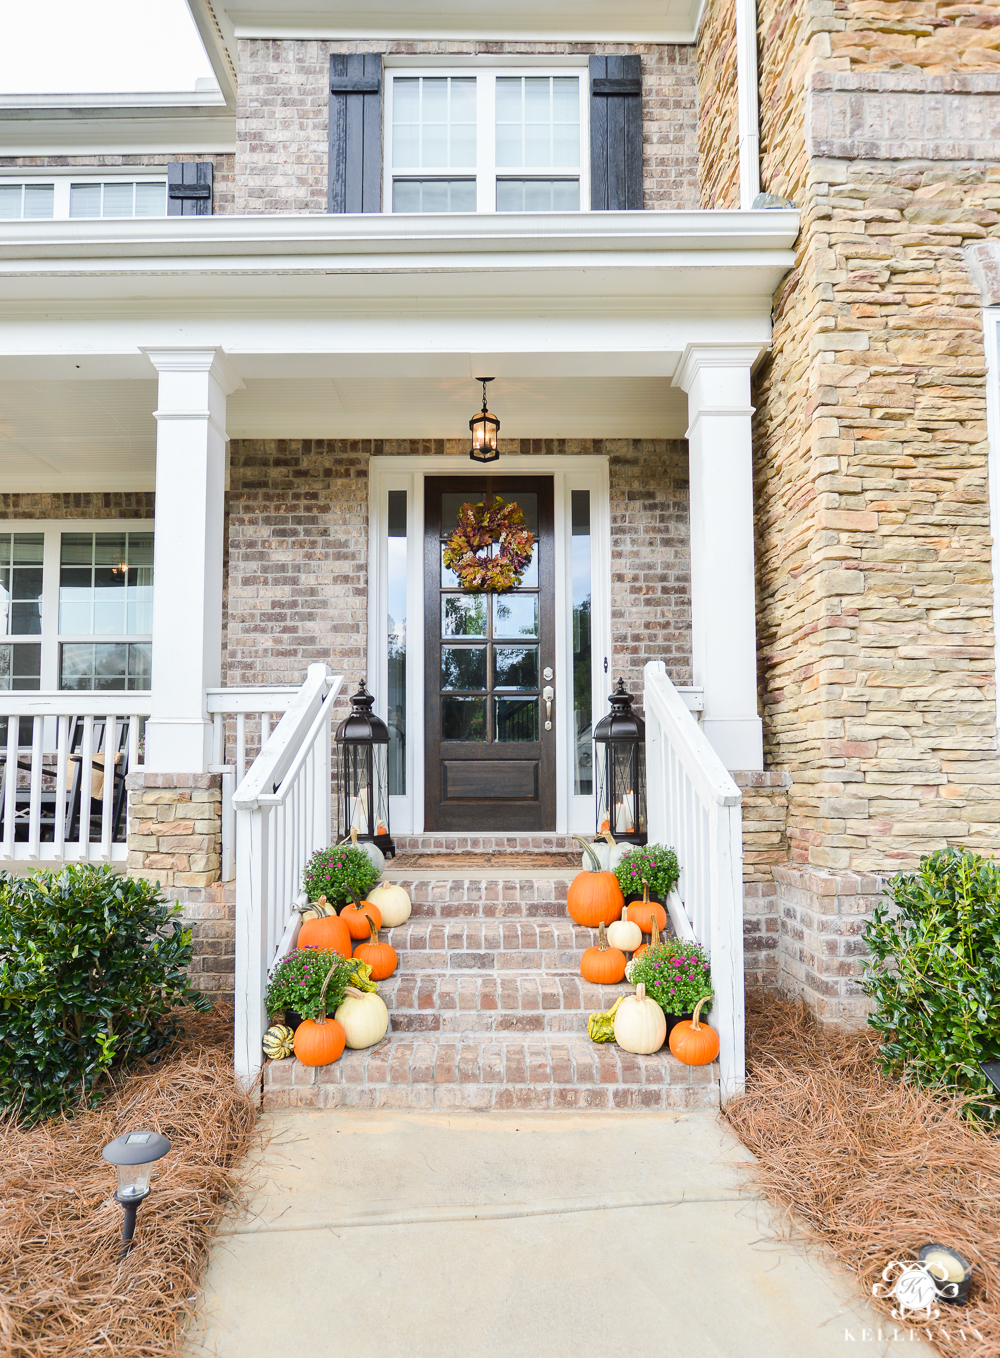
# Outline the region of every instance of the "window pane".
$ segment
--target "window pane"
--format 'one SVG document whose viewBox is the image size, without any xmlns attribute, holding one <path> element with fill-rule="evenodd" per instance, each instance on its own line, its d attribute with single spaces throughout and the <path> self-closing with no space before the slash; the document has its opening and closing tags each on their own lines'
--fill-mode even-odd
<svg viewBox="0 0 1000 1358">
<path fill-rule="evenodd" d="M 404 795 L 406 791 L 406 681 L 407 491 L 389 491 L 388 497 L 387 608 L 388 652 L 388 675 L 387 714 L 389 731 L 388 768 L 388 786 L 391 795 Z"/>
<path fill-rule="evenodd" d="M 540 167 L 555 166 L 578 167 L 580 162 L 579 77 L 499 77 L 496 82 L 496 162 L 499 167 Z"/>
<path fill-rule="evenodd" d="M 574 793 L 580 796 L 593 794 L 592 714 L 590 492 L 573 490 L 571 494 L 571 560 L 572 572 L 574 727 L 575 739 L 574 762 Z"/>
<path fill-rule="evenodd" d="M 504 743 L 521 742 L 534 742 L 538 740 L 538 699 L 506 698 L 494 698 L 495 740 Z"/>
<path fill-rule="evenodd" d="M 538 690 L 538 647 L 504 647 L 496 646 L 494 650 L 494 689 Z"/>
<path fill-rule="evenodd" d="M 39 635 L 41 630 L 42 563 L 44 538 L 41 533 L 15 534 L 0 534 L 0 618 L 3 635 Z"/>
<path fill-rule="evenodd" d="M 97 184 L 73 184 L 70 190 L 70 218 L 100 217 L 101 213 L 101 186 Z"/>
<path fill-rule="evenodd" d="M 124 643 L 62 643 L 60 650 L 60 688 L 65 690 L 86 691 L 120 691 L 130 687 L 139 688 L 140 684 L 129 684 L 129 646 Z M 141 656 L 137 656 L 132 664 L 141 670 L 143 662 Z"/>
<path fill-rule="evenodd" d="M 12 652 L 11 673 L 11 689 L 23 691 L 37 691 L 40 686 L 40 660 L 41 646 L 37 644 L 14 644 L 8 649 Z"/>
<path fill-rule="evenodd" d="M 493 596 L 494 608 L 493 630 L 495 635 L 499 637 L 537 636 L 538 617 L 537 594 L 505 594 Z"/>
<path fill-rule="evenodd" d="M 134 213 L 134 183 L 110 183 L 103 186 L 104 190 L 102 213 L 103 217 L 132 217 Z"/>
<path fill-rule="evenodd" d="M 54 185 L 25 185 L 23 215 L 25 219 L 51 219 L 54 211 Z"/>
<path fill-rule="evenodd" d="M 486 698 L 448 696 L 442 698 L 442 741 L 485 741 L 485 732 Z"/>
<path fill-rule="evenodd" d="M 497 179 L 497 211 L 578 211 L 580 207 L 580 189 L 578 180 L 514 179 Z"/>
<path fill-rule="evenodd" d="M 166 185 L 164 181 L 159 183 L 138 183 L 135 187 L 135 217 L 149 217 L 154 216 L 161 217 L 166 215 Z"/>
<path fill-rule="evenodd" d="M 120 533 L 62 534 L 61 544 L 59 631 L 63 635 L 141 635 L 150 633 L 152 620 L 153 533 Z"/>
<path fill-rule="evenodd" d="M 476 183 L 474 179 L 456 180 L 432 179 L 428 180 L 395 180 L 393 184 L 393 212 L 429 213 L 434 212 L 474 212 L 476 208 Z"/>
<path fill-rule="evenodd" d="M 447 690 L 486 690 L 486 647 L 442 647 L 441 688 Z"/>
<path fill-rule="evenodd" d="M 151 686 L 151 643 L 128 643 L 128 690 L 149 690 Z"/>
<path fill-rule="evenodd" d="M 13 185 L 0 185 L 0 219 L 20 219 L 22 212 L 23 185 L 19 184 Z"/>
<path fill-rule="evenodd" d="M 486 636 L 486 606 L 484 596 L 469 596 L 455 595 L 442 597 L 442 636 Z"/>
<path fill-rule="evenodd" d="M 395 168 L 416 168 L 473 167 L 476 162 L 476 79 L 467 77 L 415 77 L 395 79 L 393 83 L 393 139 L 392 162 Z"/>
</svg>

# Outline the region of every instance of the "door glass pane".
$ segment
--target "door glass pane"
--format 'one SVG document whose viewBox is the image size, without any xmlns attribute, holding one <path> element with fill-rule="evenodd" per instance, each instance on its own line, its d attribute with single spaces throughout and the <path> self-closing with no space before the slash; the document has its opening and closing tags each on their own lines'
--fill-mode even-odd
<svg viewBox="0 0 1000 1358">
<path fill-rule="evenodd" d="M 593 792 L 591 618 L 591 567 L 590 492 L 573 490 L 571 494 L 571 550 L 573 623 L 572 644 L 575 749 L 574 758 L 574 794 L 590 796 Z"/>
<path fill-rule="evenodd" d="M 538 633 L 538 599 L 536 594 L 505 594 L 493 596 L 493 632 L 498 637 L 535 637 Z"/>
<path fill-rule="evenodd" d="M 447 547 L 447 543 L 441 543 L 441 550 L 442 559 L 441 566 L 441 575 L 440 582 L 442 587 L 447 588 L 453 588 L 458 586 L 459 582 L 457 574 L 448 567 L 444 565 L 443 557 Z"/>
<path fill-rule="evenodd" d="M 494 689 L 538 690 L 538 648 L 534 646 L 528 647 L 507 647 L 495 646 L 494 651 Z"/>
<path fill-rule="evenodd" d="M 497 698 L 493 699 L 495 704 L 495 722 L 496 740 L 501 743 L 524 742 L 537 742 L 539 738 L 538 698 Z"/>
<path fill-rule="evenodd" d="M 485 596 L 448 595 L 442 597 L 442 635 L 446 637 L 453 636 L 485 636 L 487 619 Z"/>
<path fill-rule="evenodd" d="M 486 737 L 486 698 L 447 696 L 442 698 L 442 741 L 484 741 Z"/>
<path fill-rule="evenodd" d="M 448 690 L 486 690 L 486 647 L 450 647 L 442 647 L 441 688 Z"/>
<path fill-rule="evenodd" d="M 388 790 L 391 795 L 406 795 L 406 682 L 407 506 L 407 491 L 388 491 L 387 602 L 388 658 L 387 711 L 389 734 L 388 763 Z"/>
</svg>

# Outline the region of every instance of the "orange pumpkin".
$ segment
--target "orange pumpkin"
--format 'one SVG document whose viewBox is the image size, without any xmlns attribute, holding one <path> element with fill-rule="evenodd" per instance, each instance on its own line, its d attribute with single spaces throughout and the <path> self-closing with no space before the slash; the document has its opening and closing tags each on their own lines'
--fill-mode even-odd
<svg viewBox="0 0 1000 1358">
<path fill-rule="evenodd" d="M 332 915 L 327 917 L 305 920 L 300 928 L 297 940 L 297 947 L 301 949 L 310 947 L 336 951 L 346 958 L 351 956 L 351 936 L 346 923 L 338 916 Z"/>
<path fill-rule="evenodd" d="M 329 1064 L 337 1060 L 345 1050 L 346 1036 L 344 1028 L 336 1019 L 331 1019 L 326 1016 L 325 1002 L 327 987 L 337 967 L 336 962 L 325 978 L 320 996 L 320 1013 L 317 1020 L 303 1020 L 296 1029 L 293 1046 L 295 1057 L 305 1066 L 320 1066 Z"/>
<path fill-rule="evenodd" d="M 397 964 L 397 952 L 386 942 L 380 942 L 378 938 L 378 928 L 371 916 L 366 914 L 366 918 L 370 929 L 370 939 L 366 942 L 359 943 L 354 952 L 354 957 L 371 966 L 371 979 L 375 981 L 386 979 L 395 971 Z"/>
<path fill-rule="evenodd" d="M 684 1020 L 674 1025 L 669 1036 L 669 1047 L 672 1054 L 683 1063 L 693 1066 L 708 1064 L 715 1060 L 719 1053 L 720 1045 L 718 1034 L 709 1024 L 698 1021 L 702 1005 L 712 997 L 708 995 L 699 1000 L 691 1020 Z"/>
<path fill-rule="evenodd" d="M 660 931 L 666 928 L 667 917 L 664 907 L 658 903 L 649 901 L 648 890 L 648 882 L 643 878 L 643 901 L 628 905 L 628 916 L 629 920 L 638 924 L 644 933 L 651 933 L 654 918 Z"/>
<path fill-rule="evenodd" d="M 382 915 L 377 905 L 367 900 L 363 900 L 352 893 L 353 897 L 352 903 L 344 907 L 339 916 L 345 923 L 353 940 L 369 940 L 369 931 L 368 916 L 373 920 L 376 931 L 382 927 Z"/>
<path fill-rule="evenodd" d="M 650 948 L 659 946 L 660 940 L 659 928 L 655 916 L 652 921 L 651 939 L 649 944 L 643 943 L 633 952 L 633 960 L 639 958 L 644 952 Z"/>
<path fill-rule="evenodd" d="M 609 925 L 620 916 L 624 902 L 620 886 L 614 873 L 601 871 L 599 861 L 589 845 L 580 836 L 574 836 L 583 847 L 593 866 L 577 874 L 570 886 L 567 896 L 568 913 L 575 922 L 585 927 L 594 928 L 601 924 Z"/>
<path fill-rule="evenodd" d="M 598 944 L 585 950 L 581 960 L 581 975 L 588 981 L 599 984 L 612 984 L 622 981 L 625 975 L 626 959 L 624 953 L 608 944 L 605 932 L 605 925 L 603 921 L 599 923 Z"/>
</svg>

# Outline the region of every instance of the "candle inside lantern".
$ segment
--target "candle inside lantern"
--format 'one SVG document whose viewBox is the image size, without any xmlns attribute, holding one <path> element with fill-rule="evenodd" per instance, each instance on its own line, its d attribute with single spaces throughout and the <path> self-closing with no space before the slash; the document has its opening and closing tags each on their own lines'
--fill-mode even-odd
<svg viewBox="0 0 1000 1358">
<path fill-rule="evenodd" d="M 367 809 L 368 791 L 367 784 L 359 789 L 355 801 L 351 822 L 351 829 L 356 830 L 359 835 L 366 835 L 369 829 Z"/>
<path fill-rule="evenodd" d="M 623 792 L 622 801 L 615 806 L 615 828 L 618 833 L 632 833 L 634 826 L 634 811 L 635 801 L 633 791 Z"/>
<path fill-rule="evenodd" d="M 923 1261 L 934 1276 L 941 1281 L 960 1282 L 966 1278 L 966 1268 L 963 1262 L 955 1255 L 945 1249 L 939 1247 L 930 1251 L 923 1257 Z"/>
</svg>

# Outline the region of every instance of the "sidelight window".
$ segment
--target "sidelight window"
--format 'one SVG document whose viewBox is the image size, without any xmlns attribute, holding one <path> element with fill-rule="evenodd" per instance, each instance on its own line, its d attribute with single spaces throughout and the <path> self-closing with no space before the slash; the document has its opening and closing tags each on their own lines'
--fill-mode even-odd
<svg viewBox="0 0 1000 1358">
<path fill-rule="evenodd" d="M 407 492 L 389 490 L 388 495 L 387 609 L 388 660 L 387 721 L 389 731 L 388 770 L 389 795 L 406 795 L 406 677 L 407 569 Z"/>
</svg>

